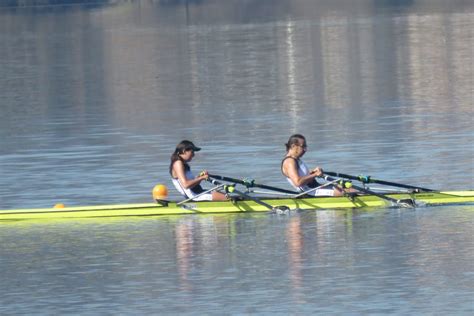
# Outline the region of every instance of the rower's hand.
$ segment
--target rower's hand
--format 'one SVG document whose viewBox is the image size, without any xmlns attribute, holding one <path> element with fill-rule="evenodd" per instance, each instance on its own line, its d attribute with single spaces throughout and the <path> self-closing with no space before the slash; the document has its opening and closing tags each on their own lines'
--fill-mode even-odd
<svg viewBox="0 0 474 316">
<path fill-rule="evenodd" d="M 321 167 L 317 167 L 311 171 L 311 174 L 315 176 L 316 177 L 321 177 L 323 175 L 323 171 Z"/>
<path fill-rule="evenodd" d="M 204 170 L 200 172 L 199 177 L 200 178 L 202 179 L 200 180 L 207 180 L 209 178 L 208 171 L 206 170 Z"/>
</svg>

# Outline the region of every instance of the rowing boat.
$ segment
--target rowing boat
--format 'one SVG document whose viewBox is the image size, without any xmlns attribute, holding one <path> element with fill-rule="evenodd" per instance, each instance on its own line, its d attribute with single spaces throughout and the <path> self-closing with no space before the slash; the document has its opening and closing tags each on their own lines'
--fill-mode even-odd
<svg viewBox="0 0 474 316">
<path fill-rule="evenodd" d="M 285 205 L 285 209 L 300 210 L 340 209 L 349 208 L 376 207 L 391 206 L 387 201 L 375 195 L 365 194 L 363 195 L 336 197 L 304 197 L 292 198 L 288 197 L 272 198 L 247 199 L 243 198 L 226 201 L 190 201 L 185 203 L 174 201 L 160 201 L 156 203 L 127 204 L 111 205 L 85 206 L 6 210 L 0 210 L 0 221 L 9 220 L 63 218 L 82 218 L 128 216 L 146 216 L 215 213 L 262 212 L 268 212 L 269 208 L 262 204 L 271 205 L 274 209 Z M 389 198 L 397 200 L 408 199 L 415 201 L 415 206 L 453 204 L 474 202 L 474 189 L 465 191 L 436 191 L 413 193 L 402 192 L 386 194 Z"/>
</svg>

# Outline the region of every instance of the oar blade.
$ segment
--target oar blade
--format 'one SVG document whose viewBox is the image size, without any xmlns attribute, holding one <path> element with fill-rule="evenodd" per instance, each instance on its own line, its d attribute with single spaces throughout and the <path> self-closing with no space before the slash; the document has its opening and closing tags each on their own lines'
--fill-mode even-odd
<svg viewBox="0 0 474 316">
<path fill-rule="evenodd" d="M 415 201 L 412 199 L 400 199 L 402 200 L 398 200 L 397 203 L 399 207 L 408 208 L 415 208 L 417 206 Z"/>
<path fill-rule="evenodd" d="M 273 207 L 273 212 L 275 212 L 277 214 L 288 214 L 291 210 L 288 206 L 284 205 L 281 205 Z"/>
</svg>

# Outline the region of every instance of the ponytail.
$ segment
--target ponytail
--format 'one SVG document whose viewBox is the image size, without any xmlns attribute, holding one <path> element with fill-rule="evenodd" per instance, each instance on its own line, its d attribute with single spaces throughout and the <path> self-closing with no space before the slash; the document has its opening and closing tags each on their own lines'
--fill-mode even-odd
<svg viewBox="0 0 474 316">
<path fill-rule="evenodd" d="M 182 160 L 180 156 L 179 157 L 180 152 L 179 148 L 176 148 L 174 152 L 171 156 L 170 161 L 169 172 L 172 177 L 172 171 L 174 163 L 179 160 Z"/>
</svg>

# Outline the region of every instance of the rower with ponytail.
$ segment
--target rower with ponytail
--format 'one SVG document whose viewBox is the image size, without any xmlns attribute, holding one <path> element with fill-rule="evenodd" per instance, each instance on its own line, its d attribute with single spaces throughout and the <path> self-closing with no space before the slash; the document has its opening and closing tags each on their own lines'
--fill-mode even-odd
<svg viewBox="0 0 474 316">
<path fill-rule="evenodd" d="M 196 201 L 207 200 L 227 200 L 227 197 L 223 193 L 216 191 L 210 193 L 202 194 L 205 190 L 200 186 L 201 181 L 209 179 L 207 171 L 201 172 L 199 176 L 195 177 L 191 171 L 189 163 L 193 158 L 196 152 L 201 150 L 201 148 L 196 146 L 189 140 L 182 140 L 176 147 L 170 158 L 170 165 L 169 170 L 173 184 L 180 193 L 187 198 L 191 198 L 196 196 Z"/>
</svg>

